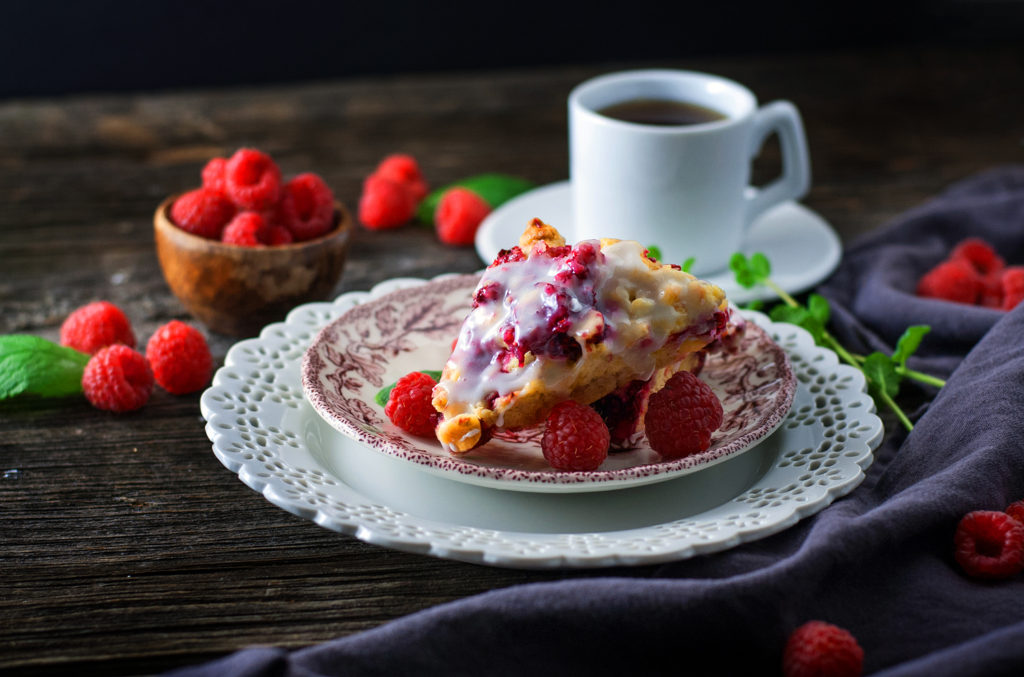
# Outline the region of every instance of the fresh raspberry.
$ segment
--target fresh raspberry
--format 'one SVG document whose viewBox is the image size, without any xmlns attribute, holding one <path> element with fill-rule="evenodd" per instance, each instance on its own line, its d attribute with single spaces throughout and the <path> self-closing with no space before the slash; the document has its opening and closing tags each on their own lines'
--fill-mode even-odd
<svg viewBox="0 0 1024 677">
<path fill-rule="evenodd" d="M 807 622 L 792 632 L 785 646 L 783 654 L 783 677 L 856 677 L 862 674 L 864 652 L 850 632 L 833 624 L 815 620 Z"/>
<path fill-rule="evenodd" d="M 291 231 L 283 225 L 270 225 L 267 232 L 267 244 L 271 246 L 276 246 L 294 243 L 295 239 Z"/>
<path fill-rule="evenodd" d="M 437 382 L 429 375 L 419 372 L 412 372 L 400 378 L 392 389 L 385 407 L 385 413 L 396 426 L 414 435 L 427 437 L 433 435 L 438 419 L 438 413 L 432 405 L 432 391 Z"/>
<path fill-rule="evenodd" d="M 216 157 L 208 161 L 201 173 L 203 187 L 223 193 L 226 195 L 227 189 L 225 178 L 227 159 L 219 157 Z"/>
<path fill-rule="evenodd" d="M 417 162 L 411 155 L 403 154 L 394 154 L 388 156 L 379 164 L 374 173 L 404 185 L 408 187 L 416 203 L 422 201 L 428 193 L 428 186 Z"/>
<path fill-rule="evenodd" d="M 1024 525 L 1004 512 L 979 510 L 968 513 L 961 519 L 954 537 L 955 559 L 967 574 L 975 578 L 998 579 L 1011 577 L 1024 570 Z"/>
<path fill-rule="evenodd" d="M 406 186 L 374 173 L 364 182 L 363 191 L 359 204 L 359 219 L 366 227 L 374 230 L 395 228 L 410 221 L 415 211 L 415 201 L 412 193 Z"/>
<path fill-rule="evenodd" d="M 88 354 L 94 354 L 104 347 L 119 343 L 131 347 L 136 346 L 136 339 L 129 321 L 121 309 L 109 302 L 101 301 L 88 304 L 73 311 L 64 321 L 60 330 L 60 343 L 64 345 Z"/>
<path fill-rule="evenodd" d="M 235 205 L 221 192 L 207 188 L 200 188 L 185 193 L 176 199 L 170 210 L 171 221 L 180 228 L 197 236 L 212 239 L 219 239 L 225 226 L 235 214 Z"/>
<path fill-rule="evenodd" d="M 435 214 L 435 221 L 438 235 L 442 242 L 452 245 L 471 245 L 481 221 L 491 212 L 490 206 L 477 194 L 466 188 L 456 187 L 445 192 L 438 205 Z"/>
<path fill-rule="evenodd" d="M 961 259 L 942 262 L 922 277 L 918 283 L 917 292 L 919 296 L 969 304 L 975 304 L 982 290 L 982 283 L 979 275 L 969 263 Z"/>
<path fill-rule="evenodd" d="M 239 208 L 258 211 L 268 208 L 278 201 L 281 193 L 281 174 L 279 168 L 267 154 L 253 149 L 241 148 L 225 164 L 225 182 L 227 194 Z"/>
<path fill-rule="evenodd" d="M 263 216 L 259 212 L 245 211 L 234 217 L 224 230 L 222 237 L 222 241 L 227 244 L 252 247 L 266 244 L 269 240 L 269 229 Z"/>
<path fill-rule="evenodd" d="M 95 408 L 115 412 L 124 412 L 140 409 L 148 400 L 154 387 L 154 377 L 146 358 L 138 352 L 123 344 L 115 344 L 102 349 L 93 356 L 86 365 L 82 379 L 83 390 L 86 398 Z"/>
<path fill-rule="evenodd" d="M 1024 298 L 1024 267 L 1013 266 L 1006 269 L 1003 273 L 1000 281 L 1002 289 L 1002 309 L 1009 311 L 1016 307 Z"/>
<path fill-rule="evenodd" d="M 959 243 L 953 250 L 950 256 L 951 260 L 961 260 L 969 262 L 979 274 L 983 276 L 1001 271 L 1005 265 L 1004 260 L 998 256 L 992 247 L 981 238 L 967 238 Z"/>
<path fill-rule="evenodd" d="M 978 303 L 984 307 L 995 309 L 1002 309 L 1004 300 L 1003 277 L 1003 271 L 997 271 L 984 275 L 981 279 L 982 285 Z"/>
<path fill-rule="evenodd" d="M 1018 521 L 1024 524 L 1024 500 L 1019 500 L 1009 505 L 1004 511 L 1007 514 Z"/>
<path fill-rule="evenodd" d="M 547 418 L 545 431 L 542 438 L 541 446 L 544 457 L 554 469 L 566 471 L 587 471 L 596 470 L 607 458 L 610 441 L 609 431 L 600 415 L 590 407 L 568 400 L 555 406 Z"/>
<path fill-rule="evenodd" d="M 178 395 L 194 392 L 202 388 L 210 381 L 213 363 L 211 354 L 204 336 L 197 329 L 177 320 L 172 320 L 158 329 L 150 338 L 146 347 L 146 355 L 157 383 L 168 392 Z"/>
<path fill-rule="evenodd" d="M 648 409 L 644 419 L 647 438 L 651 448 L 667 459 L 679 458 L 701 452 L 710 447 L 712 434 L 723 422 L 723 410 L 720 402 L 710 387 L 689 371 L 680 371 L 671 377 L 662 389 L 650 396 Z"/>
<path fill-rule="evenodd" d="M 295 241 L 310 240 L 325 234 L 330 230 L 334 222 L 334 194 L 319 175 L 312 173 L 305 173 L 296 176 L 286 183 L 283 189 L 280 209 L 282 222 L 291 232 Z"/>
</svg>

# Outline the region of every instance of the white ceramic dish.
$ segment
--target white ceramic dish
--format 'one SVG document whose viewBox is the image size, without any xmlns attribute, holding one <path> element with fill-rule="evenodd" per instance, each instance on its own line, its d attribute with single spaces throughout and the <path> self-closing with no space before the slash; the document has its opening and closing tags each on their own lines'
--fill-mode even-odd
<svg viewBox="0 0 1024 677">
<path fill-rule="evenodd" d="M 828 277 L 839 263 L 841 256 L 841 244 L 838 237 L 826 221 L 813 211 L 795 202 L 785 202 L 768 210 L 753 223 L 742 249 L 743 253 L 763 252 L 773 264 L 772 279 L 787 292 L 794 294 L 806 291 Z M 530 219 L 537 217 L 561 230 L 572 241 L 573 223 L 572 192 L 568 180 L 538 188 L 516 197 L 495 210 L 482 222 L 475 239 L 476 251 L 486 263 L 491 262 L 500 250 L 515 245 Z M 720 273 L 701 277 L 721 287 L 732 302 L 742 304 L 757 299 L 775 299 L 775 294 L 766 288 L 745 289 L 737 285 L 731 271 L 727 270 Z"/>
<path fill-rule="evenodd" d="M 750 314 L 787 351 L 799 382 L 793 407 L 778 430 L 750 451 L 701 471 L 661 483 L 618 491 L 577 494 L 539 494 L 491 489 L 436 477 L 411 465 L 362 446 L 328 426 L 304 399 L 299 375 L 301 359 L 317 333 L 351 307 L 400 288 L 422 284 L 423 280 L 395 279 L 364 292 L 344 294 L 333 303 L 308 304 L 295 309 L 284 322 L 267 326 L 259 337 L 235 344 L 200 402 L 215 456 L 244 482 L 275 505 L 332 530 L 389 548 L 475 563 L 522 568 L 593 567 L 659 563 L 725 549 L 781 531 L 853 490 L 861 481 L 884 432 L 859 372 L 838 363 L 833 352 L 816 347 L 808 334 L 794 325 L 772 323 L 761 315 Z"/>
<path fill-rule="evenodd" d="M 328 424 L 366 446 L 452 480 L 500 489 L 553 493 L 601 491 L 634 487 L 666 480 L 706 468 L 748 450 L 780 426 L 791 405 L 796 385 L 786 354 L 754 323 L 745 334 L 737 352 L 711 353 L 700 375 L 723 403 L 725 418 L 706 451 L 679 459 L 665 461 L 643 441 L 634 449 L 612 453 L 599 469 L 591 472 L 563 472 L 552 469 L 543 458 L 540 443 L 542 427 L 498 434 L 484 446 L 458 457 L 448 452 L 435 439 L 412 436 L 391 423 L 374 399 L 377 391 L 413 370 L 441 370 L 468 310 L 480 275 L 465 275 L 400 290 L 352 308 L 321 331 L 306 354 L 302 369 L 302 382 L 307 399 Z"/>
</svg>

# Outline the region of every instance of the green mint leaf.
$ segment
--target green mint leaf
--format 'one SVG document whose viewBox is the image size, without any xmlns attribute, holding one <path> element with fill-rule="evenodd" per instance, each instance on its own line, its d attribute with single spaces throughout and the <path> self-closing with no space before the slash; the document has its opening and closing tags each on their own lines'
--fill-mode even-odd
<svg viewBox="0 0 1024 677">
<path fill-rule="evenodd" d="M 757 282 L 746 256 L 740 252 L 736 252 L 730 257 L 729 266 L 734 273 L 737 284 L 744 288 L 749 289 L 755 286 Z"/>
<path fill-rule="evenodd" d="M 830 306 L 827 300 L 821 295 L 813 293 L 809 295 L 807 305 L 809 313 L 823 326 L 827 325 L 830 318 Z"/>
<path fill-rule="evenodd" d="M 735 252 L 730 259 L 729 266 L 734 273 L 737 283 L 741 286 L 748 289 L 764 282 L 770 277 L 771 267 L 769 260 L 765 255 L 759 252 L 752 255 L 749 259 L 742 252 Z"/>
<path fill-rule="evenodd" d="M 862 369 L 872 385 L 894 398 L 899 392 L 900 376 L 896 371 L 894 362 L 889 355 L 876 351 L 866 357 L 862 365 Z"/>
<path fill-rule="evenodd" d="M 681 267 L 683 272 L 689 273 L 695 263 L 696 259 L 695 257 L 688 257 L 683 263 Z"/>
<path fill-rule="evenodd" d="M 497 173 L 485 173 L 460 180 L 437 189 L 429 193 L 417 208 L 416 219 L 426 224 L 433 224 L 435 212 L 440 201 L 445 192 L 454 187 L 464 187 L 478 194 L 491 208 L 495 209 L 511 199 L 535 187 L 534 183 L 518 177 Z"/>
<path fill-rule="evenodd" d="M 655 245 L 650 245 L 646 248 L 647 256 L 656 261 L 660 261 L 662 257 L 661 249 Z"/>
<path fill-rule="evenodd" d="M 801 327 L 810 333 L 817 345 L 824 345 L 825 326 L 810 310 L 803 306 L 795 307 L 781 304 L 772 308 L 770 314 L 771 320 L 790 323 Z"/>
<path fill-rule="evenodd" d="M 771 265 L 769 260 L 766 255 L 760 252 L 755 252 L 750 258 L 750 268 L 757 278 L 759 282 L 762 282 L 770 277 L 771 273 Z"/>
<path fill-rule="evenodd" d="M 76 394 L 82 392 L 81 381 L 84 368 L 90 357 L 88 354 L 56 344 L 40 337 L 25 335 L 0 335 L 0 400 L 23 394 L 31 394 L 46 397 L 58 397 Z"/>
<path fill-rule="evenodd" d="M 375 401 L 379 406 L 384 407 L 387 403 L 391 393 L 397 382 L 389 385 L 381 389 L 375 396 Z M 436 381 L 440 380 L 442 372 L 440 371 L 428 370 L 420 370 L 420 372 L 428 375 Z"/>
<path fill-rule="evenodd" d="M 931 331 L 931 327 L 927 325 L 912 325 L 906 329 L 899 339 L 892 357 L 892 361 L 901 369 L 906 367 L 907 359 L 916 352 L 922 341 L 925 335 Z"/>
</svg>

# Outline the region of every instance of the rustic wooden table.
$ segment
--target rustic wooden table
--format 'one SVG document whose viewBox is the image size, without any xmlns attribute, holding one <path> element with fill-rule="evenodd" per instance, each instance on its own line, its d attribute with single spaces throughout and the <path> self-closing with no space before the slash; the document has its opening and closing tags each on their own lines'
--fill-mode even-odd
<svg viewBox="0 0 1024 677">
<path fill-rule="evenodd" d="M 217 462 L 204 432 L 197 395 L 175 397 L 158 390 L 141 412 L 110 416 L 75 398 L 60 401 L 17 399 L 0 405 L 0 669 L 27 674 L 147 674 L 205 660 L 254 643 L 300 647 L 367 629 L 421 609 L 499 587 L 608 572 L 531 572 L 484 567 L 385 550 L 318 527 L 270 504 Z M 566 96 L 574 83 L 616 66 L 372 79 L 287 87 L 0 102 L 0 333 L 31 333 L 54 339 L 66 313 L 87 302 L 103 298 L 123 306 L 143 341 L 160 323 L 187 316 L 164 284 L 154 253 L 151 214 L 163 197 L 196 184 L 204 160 L 249 144 L 277 157 L 285 173 L 316 170 L 354 207 L 362 179 L 385 154 L 400 150 L 416 155 L 433 185 L 485 171 L 511 172 L 542 184 L 567 177 Z M 832 223 L 844 241 L 871 230 L 968 174 L 1022 158 L 1021 49 L 975 51 L 901 50 L 696 60 L 670 65 L 719 73 L 746 83 L 765 101 L 788 98 L 802 110 L 811 149 L 815 181 L 805 203 Z M 472 248 L 445 248 L 425 229 L 412 227 L 386 233 L 358 230 L 339 292 L 364 289 L 386 278 L 472 271 L 482 266 Z M 210 335 L 215 358 L 221 361 L 234 338 Z M 756 172 L 768 176 L 779 159 L 770 146 Z M 617 571 L 624 575 L 657 576 L 654 567 Z"/>
</svg>

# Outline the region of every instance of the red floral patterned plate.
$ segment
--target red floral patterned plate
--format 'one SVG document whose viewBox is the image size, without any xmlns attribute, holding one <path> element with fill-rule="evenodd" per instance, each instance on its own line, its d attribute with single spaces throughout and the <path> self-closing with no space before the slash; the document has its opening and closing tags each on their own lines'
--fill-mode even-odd
<svg viewBox="0 0 1024 677">
<path fill-rule="evenodd" d="M 396 291 L 353 308 L 322 329 L 305 354 L 302 365 L 302 387 L 313 408 L 330 426 L 371 448 L 453 480 L 502 489 L 541 492 L 599 491 L 639 486 L 699 471 L 752 448 L 781 425 L 793 402 L 797 382 L 785 352 L 758 326 L 751 321 L 737 353 L 710 355 L 701 375 L 723 403 L 724 420 L 707 451 L 681 459 L 664 460 L 647 446 L 612 453 L 596 472 L 567 472 L 551 469 L 540 450 L 541 428 L 498 434 L 486 444 L 462 456 L 451 455 L 434 439 L 412 436 L 393 425 L 373 399 L 379 390 L 412 370 L 441 370 L 471 304 L 471 296 L 479 277 L 470 275 L 436 280 Z"/>
</svg>

